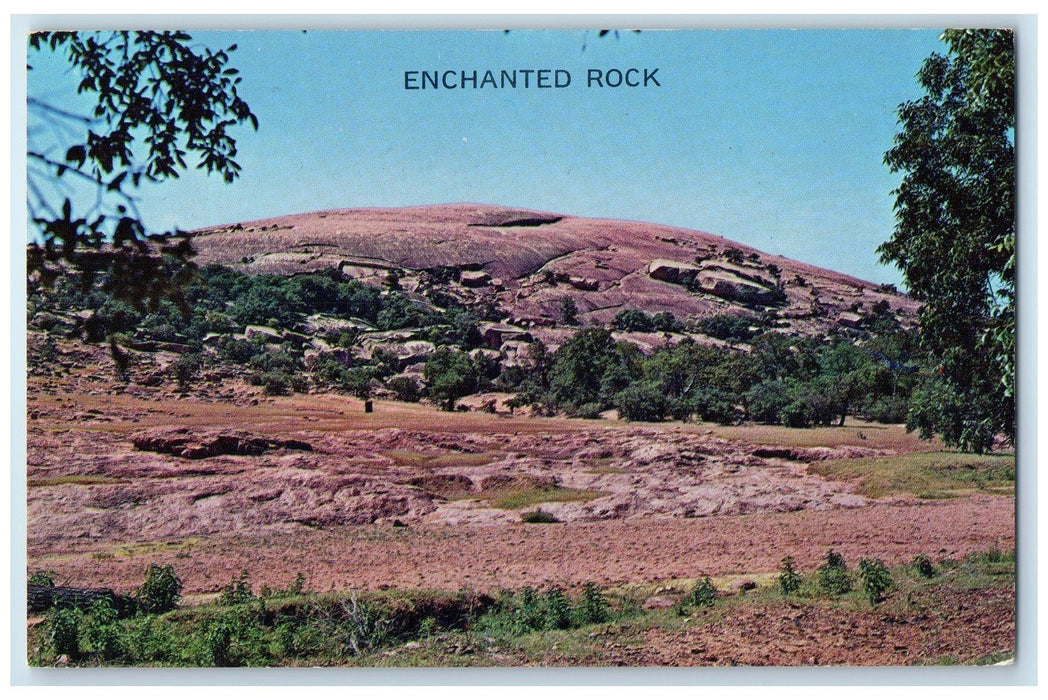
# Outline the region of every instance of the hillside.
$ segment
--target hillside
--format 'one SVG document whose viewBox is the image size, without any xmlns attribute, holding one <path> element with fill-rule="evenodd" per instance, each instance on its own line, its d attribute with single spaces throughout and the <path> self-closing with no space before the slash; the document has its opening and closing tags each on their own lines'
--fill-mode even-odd
<svg viewBox="0 0 1048 700">
<path fill-rule="evenodd" d="M 726 314 L 755 318 L 760 314 L 788 333 L 823 333 L 835 326 L 857 326 L 878 301 L 886 304 L 907 326 L 917 305 L 909 298 L 860 279 L 766 253 L 711 234 L 648 223 L 584 218 L 487 205 L 457 204 L 393 209 L 346 209 L 285 216 L 204 229 L 192 233 L 200 264 L 219 263 L 250 273 L 292 274 L 335 268 L 356 279 L 381 286 L 393 270 L 405 292 L 421 295 L 438 288 L 462 304 L 496 308 L 504 321 L 527 328 L 557 325 L 565 297 L 573 299 L 583 324 L 605 324 L 623 309 L 635 309 L 648 313 L 669 312 L 682 321 Z"/>
</svg>

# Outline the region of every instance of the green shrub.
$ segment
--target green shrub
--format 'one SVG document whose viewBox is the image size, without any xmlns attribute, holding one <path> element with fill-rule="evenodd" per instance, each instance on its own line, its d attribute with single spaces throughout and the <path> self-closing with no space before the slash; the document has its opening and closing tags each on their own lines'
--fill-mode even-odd
<svg viewBox="0 0 1048 700">
<path fill-rule="evenodd" d="M 590 402 L 579 405 L 575 408 L 568 407 L 567 414 L 571 417 L 586 419 L 599 419 L 604 407 L 598 402 Z"/>
<path fill-rule="evenodd" d="M 710 578 L 708 576 L 697 581 L 693 588 L 688 594 L 687 601 L 699 607 L 704 607 L 713 605 L 716 601 L 717 591 Z"/>
<path fill-rule="evenodd" d="M 697 324 L 699 329 L 705 334 L 718 339 L 745 342 L 753 338 L 757 332 L 750 329 L 754 322 L 746 318 L 725 314 L 703 319 Z"/>
<path fill-rule="evenodd" d="M 781 593 L 785 596 L 795 592 L 799 589 L 802 579 L 794 567 L 794 559 L 790 556 L 785 556 L 780 563 L 780 572 L 778 578 L 778 582 Z"/>
<path fill-rule="evenodd" d="M 655 386 L 647 383 L 641 383 L 632 385 L 616 394 L 614 398 L 614 404 L 618 411 L 620 418 L 630 421 L 658 422 L 662 421 L 668 409 L 668 403 L 666 395 Z"/>
<path fill-rule="evenodd" d="M 58 576 L 57 572 L 50 570 L 35 569 L 29 576 L 27 581 L 28 585 L 54 587 Z"/>
<path fill-rule="evenodd" d="M 539 508 L 535 510 L 526 512 L 521 515 L 521 521 L 525 523 L 534 524 L 549 524 L 562 522 L 552 514 Z"/>
<path fill-rule="evenodd" d="M 397 400 L 407 402 L 418 402 L 421 397 L 421 392 L 417 381 L 409 377 L 403 376 L 398 376 L 390 379 L 387 383 L 387 388 L 396 394 Z"/>
<path fill-rule="evenodd" d="M 147 569 L 145 580 L 135 593 L 135 599 L 139 610 L 147 614 L 160 614 L 173 609 L 177 606 L 183 586 L 182 582 L 175 573 L 171 565 L 160 566 L 151 563 Z"/>
<path fill-rule="evenodd" d="M 931 579 L 937 575 L 937 571 L 931 559 L 925 554 L 922 553 L 915 556 L 912 561 L 911 565 L 917 574 L 926 579 Z"/>
<path fill-rule="evenodd" d="M 577 610 L 577 614 L 580 624 L 589 624 L 607 622 L 611 617 L 606 598 L 599 588 L 593 582 L 585 584 L 580 604 Z"/>
<path fill-rule="evenodd" d="M 77 608 L 53 608 L 48 614 L 46 619 L 47 641 L 48 645 L 54 654 L 75 657 L 79 654 L 80 649 L 79 640 L 80 627 L 83 619 L 83 613 Z"/>
<path fill-rule="evenodd" d="M 885 591 L 893 585 L 892 578 L 888 569 L 880 559 L 864 559 L 859 562 L 859 576 L 861 584 L 861 590 L 871 605 L 875 605 L 883 599 Z"/>
<path fill-rule="evenodd" d="M 283 396 L 296 392 L 305 394 L 308 390 L 308 383 L 304 376 L 293 374 L 277 371 L 278 372 L 269 372 L 257 373 L 251 376 L 250 383 L 256 386 L 262 386 L 265 394 L 271 396 Z"/>
<path fill-rule="evenodd" d="M 542 629 L 545 618 L 537 592 L 532 587 L 524 587 L 521 591 L 513 612 L 513 628 L 517 634 L 526 634 L 532 631 Z"/>
<path fill-rule="evenodd" d="M 569 629 L 571 625 L 571 605 L 563 590 L 556 586 L 551 586 L 544 595 L 544 606 L 545 626 L 550 629 Z"/>
<path fill-rule="evenodd" d="M 617 330 L 631 332 L 651 332 L 654 328 L 654 323 L 652 318 L 642 311 L 633 309 L 626 309 L 617 313 L 612 322 L 612 327 Z"/>
<path fill-rule="evenodd" d="M 256 599 L 252 592 L 252 588 L 248 572 L 244 569 L 238 578 L 234 578 L 224 586 L 218 600 L 218 604 L 228 606 L 239 605 L 249 603 Z"/>
<path fill-rule="evenodd" d="M 98 655 L 105 661 L 112 661 L 124 658 L 127 652 L 124 636 L 118 621 L 118 612 L 109 599 L 100 599 L 93 602 L 90 608 L 89 613 L 84 620 L 84 630 L 86 639 L 92 651 Z"/>
<path fill-rule="evenodd" d="M 779 414 L 782 424 L 788 427 L 797 428 L 806 428 L 811 427 L 812 422 L 809 410 L 805 402 L 796 399 L 781 409 Z"/>
<path fill-rule="evenodd" d="M 827 552 L 826 561 L 818 570 L 818 586 L 824 592 L 831 595 L 842 595 L 852 590 L 852 582 L 842 555 L 836 552 L 832 548 Z"/>
<path fill-rule="evenodd" d="M 139 665 L 157 663 L 165 664 L 174 662 L 178 657 L 180 652 L 184 652 L 185 641 L 184 637 L 176 636 L 171 626 L 156 616 L 146 615 L 119 622 L 123 638 L 123 645 L 127 655 L 126 660 L 132 664 Z"/>
<path fill-rule="evenodd" d="M 200 354 L 194 353 L 181 355 L 170 367 L 170 370 L 177 382 L 180 390 L 184 391 L 188 389 L 191 381 L 198 376 L 203 364 L 203 360 Z"/>
</svg>

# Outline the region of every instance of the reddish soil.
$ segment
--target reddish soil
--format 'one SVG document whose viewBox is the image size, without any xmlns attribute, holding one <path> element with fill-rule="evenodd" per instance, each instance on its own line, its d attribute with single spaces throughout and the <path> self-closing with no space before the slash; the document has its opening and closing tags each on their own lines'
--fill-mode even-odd
<svg viewBox="0 0 1048 700">
<path fill-rule="evenodd" d="M 30 568 L 51 568 L 73 584 L 131 589 L 150 561 L 174 562 L 190 594 L 215 591 L 245 568 L 256 582 L 282 587 L 301 570 L 312 588 L 383 587 L 491 588 L 592 581 L 613 584 L 773 571 L 786 553 L 809 569 L 833 546 L 852 561 L 871 555 L 899 564 L 922 552 L 936 558 L 1014 544 L 1014 498 L 986 496 L 928 502 L 901 495 L 875 501 L 855 494 L 853 484 L 823 479 L 807 468 L 815 460 L 928 449 L 898 427 L 866 425 L 816 430 L 669 424 L 658 426 L 601 421 L 501 417 L 483 413 L 447 414 L 420 405 L 377 402 L 374 414 L 363 414 L 359 403 L 340 396 L 252 397 L 251 387 L 224 386 L 231 397 L 218 402 L 200 394 L 176 398 L 161 388 L 133 387 L 119 394 L 90 376 L 30 378 L 28 439 L 28 547 Z M 521 514 L 538 506 L 565 522 L 548 525 L 522 525 Z"/>
<path fill-rule="evenodd" d="M 757 426 L 659 425 L 442 412 L 421 405 L 376 401 L 374 414 L 343 396 L 315 395 L 269 398 L 238 382 L 205 382 L 191 395 L 175 396 L 171 387 L 115 386 L 105 380 L 105 350 L 80 347 L 86 355 L 64 371 L 29 378 L 27 464 L 28 567 L 55 570 L 63 584 L 129 591 L 139 585 L 148 563 L 172 563 L 184 581 L 188 602 L 216 592 L 244 569 L 256 586 L 285 587 L 302 571 L 310 590 L 408 588 L 496 590 L 557 583 L 573 589 L 588 581 L 608 586 L 660 583 L 711 575 L 726 589 L 746 578 L 768 584 L 782 557 L 791 554 L 801 570 L 812 570 L 831 546 L 853 564 L 861 557 L 879 557 L 890 565 L 905 563 L 918 553 L 958 559 L 974 551 L 1015 546 L 1014 498 L 985 495 L 925 502 L 904 494 L 874 501 L 856 494 L 854 484 L 823 479 L 808 468 L 815 461 L 936 449 L 897 427 L 860 424 L 806 431 Z M 919 599 L 900 612 L 783 607 L 777 604 L 740 606 L 729 621 L 700 618 L 684 630 L 626 630 L 593 639 L 593 657 L 564 663 L 639 665 L 797 664 L 903 664 L 947 658 L 962 663 L 1014 648 L 1014 591 L 989 589 L 948 596 L 925 609 Z M 564 523 L 523 525 L 521 514 L 539 505 Z M 527 663 L 509 654 L 502 663 Z"/>
<path fill-rule="evenodd" d="M 971 663 L 994 654 L 1010 655 L 1015 649 L 1015 589 L 1008 587 L 959 592 L 952 590 L 935 600 L 935 590 L 911 596 L 907 612 L 834 609 L 830 607 L 806 607 L 781 603 L 733 607 L 729 619 L 706 620 L 711 611 L 700 611 L 693 625 L 675 632 L 654 628 L 640 633 L 640 643 L 624 643 L 619 636 L 603 640 L 592 661 L 604 665 L 633 666 L 818 666 L 841 665 L 881 666 L 944 661 L 960 664 Z"/>
<path fill-rule="evenodd" d="M 1014 546 L 1013 498 L 983 497 L 898 506 L 878 505 L 863 508 L 686 519 L 646 519 L 543 525 L 422 526 L 404 528 L 369 526 L 316 529 L 294 526 L 251 534 L 183 538 L 136 545 L 110 539 L 76 538 L 30 542 L 30 567 L 51 568 L 78 585 L 131 589 L 139 583 L 148 562 L 171 562 L 185 580 L 187 593 L 216 592 L 241 570 L 247 570 L 255 583 L 286 587 L 300 570 L 313 590 L 384 587 L 457 589 L 466 585 L 482 591 L 558 582 L 570 586 L 590 581 L 608 585 L 664 581 L 668 579 L 773 572 L 784 555 L 792 555 L 801 569 L 812 570 L 831 546 L 853 564 L 861 557 L 878 557 L 891 565 L 905 563 L 918 553 L 954 558 L 998 544 L 1003 550 Z"/>
</svg>

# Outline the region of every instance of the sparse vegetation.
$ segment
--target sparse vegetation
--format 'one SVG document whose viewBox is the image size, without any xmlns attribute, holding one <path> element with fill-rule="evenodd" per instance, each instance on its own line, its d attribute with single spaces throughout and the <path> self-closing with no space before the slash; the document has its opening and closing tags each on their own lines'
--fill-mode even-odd
<svg viewBox="0 0 1048 700">
<path fill-rule="evenodd" d="M 786 556 L 781 560 L 780 567 L 780 571 L 777 580 L 780 592 L 785 596 L 789 595 L 798 591 L 801 584 L 801 577 L 795 568 L 792 556 Z"/>
<path fill-rule="evenodd" d="M 549 524 L 562 522 L 558 518 L 550 513 L 539 508 L 532 511 L 525 512 L 521 516 L 521 521 L 525 523 L 534 524 Z"/>
<path fill-rule="evenodd" d="M 819 589 L 828 595 L 839 596 L 850 592 L 853 587 L 851 576 L 847 569 L 844 557 L 831 548 L 827 553 L 825 563 L 817 570 L 817 578 Z"/>
<path fill-rule="evenodd" d="M 180 600 L 183 584 L 171 565 L 164 565 L 150 564 L 147 569 L 144 582 L 135 593 L 135 600 L 139 609 L 148 614 L 160 614 L 174 609 Z"/>
<path fill-rule="evenodd" d="M 90 665 L 252 666 L 305 665 L 432 665 L 538 663 L 554 657 L 578 665 L 598 662 L 608 650 L 602 641 L 607 634 L 628 645 L 632 635 L 655 637 L 685 627 L 699 631 L 730 616 L 759 615 L 782 591 L 766 587 L 746 596 L 719 594 L 711 579 L 703 576 L 688 592 L 678 594 L 682 606 L 716 611 L 699 617 L 639 608 L 631 594 L 609 591 L 589 582 L 573 594 L 556 585 L 506 590 L 493 597 L 472 592 L 390 591 L 311 594 L 304 591 L 304 577 L 300 576 L 285 590 L 265 596 L 253 595 L 248 577 L 242 574 L 225 587 L 238 595 L 165 614 L 146 612 L 123 616 L 107 601 L 97 601 L 86 608 L 53 608 L 42 625 L 30 629 L 31 662 L 37 665 L 64 663 Z M 907 606 L 918 600 L 922 610 L 938 610 L 947 615 L 954 596 L 974 590 L 995 590 L 1014 578 L 1014 558 L 998 551 L 970 555 L 963 565 L 941 562 L 942 574 L 931 582 L 909 564 L 892 570 L 874 558 L 863 558 L 858 566 L 860 590 L 835 594 L 804 588 L 789 604 L 803 607 L 803 615 L 825 615 L 827 610 L 868 611 L 867 604 L 883 610 L 867 623 L 880 625 L 889 640 L 893 630 L 922 629 L 905 623 L 913 613 Z M 955 664 L 1009 656 L 998 648 L 960 659 L 953 647 L 941 646 L 943 630 L 935 630 L 926 650 L 906 659 L 906 663 L 936 663 L 948 655 Z M 843 557 L 831 549 L 826 563 L 843 570 Z M 838 607 L 828 609 L 818 595 L 832 595 Z M 771 652 L 775 638 L 764 640 Z"/>
<path fill-rule="evenodd" d="M 706 576 L 696 582 L 694 586 L 691 590 L 687 598 L 688 602 L 698 607 L 705 607 L 713 605 L 717 599 L 717 590 L 710 578 Z"/>
<path fill-rule="evenodd" d="M 887 568 L 880 559 L 864 559 L 859 562 L 859 577 L 862 592 L 871 605 L 875 605 L 883 599 L 885 593 L 893 584 L 891 575 Z"/>
<path fill-rule="evenodd" d="M 859 493 L 875 498 L 891 494 L 907 493 L 922 498 L 945 498 L 980 492 L 1010 495 L 1015 491 L 1015 460 L 1012 454 L 990 455 L 975 455 L 951 452 L 919 452 L 893 456 L 831 461 L 811 464 L 812 470 L 825 477 L 857 481 Z"/>
</svg>

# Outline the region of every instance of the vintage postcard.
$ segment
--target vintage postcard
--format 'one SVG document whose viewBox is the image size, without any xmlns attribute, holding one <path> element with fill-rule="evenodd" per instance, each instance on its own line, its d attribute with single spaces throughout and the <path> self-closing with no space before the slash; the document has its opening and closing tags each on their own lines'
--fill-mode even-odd
<svg viewBox="0 0 1048 700">
<path fill-rule="evenodd" d="M 994 665 L 1016 656 L 1016 405 L 1015 401 L 1016 41 L 1010 28 L 606 30 L 41 31 L 27 34 L 26 662 L 30 667 L 625 667 Z"/>
</svg>

